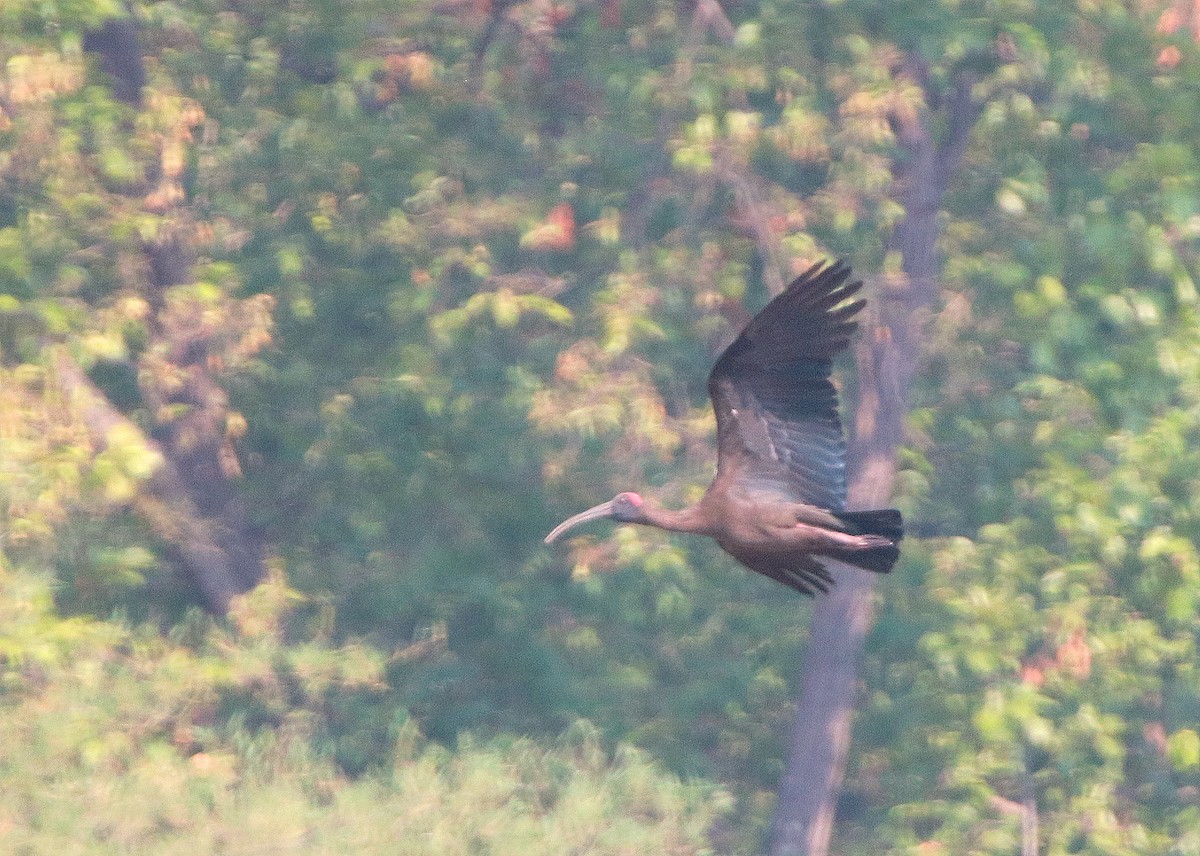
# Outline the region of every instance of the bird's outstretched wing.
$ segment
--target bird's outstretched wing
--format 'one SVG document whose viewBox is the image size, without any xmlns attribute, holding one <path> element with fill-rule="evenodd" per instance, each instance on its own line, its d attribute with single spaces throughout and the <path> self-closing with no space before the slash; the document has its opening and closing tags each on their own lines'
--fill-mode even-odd
<svg viewBox="0 0 1200 856">
<path fill-rule="evenodd" d="M 866 302 L 851 299 L 861 287 L 861 282 L 849 282 L 850 268 L 841 262 L 814 265 L 767 305 L 718 358 L 707 384 L 718 423 L 718 481 L 729 491 L 758 495 L 770 494 L 832 510 L 841 510 L 846 499 L 845 442 L 838 414 L 836 391 L 830 380 L 832 357 L 846 347 L 857 325 L 852 319 Z"/>
</svg>

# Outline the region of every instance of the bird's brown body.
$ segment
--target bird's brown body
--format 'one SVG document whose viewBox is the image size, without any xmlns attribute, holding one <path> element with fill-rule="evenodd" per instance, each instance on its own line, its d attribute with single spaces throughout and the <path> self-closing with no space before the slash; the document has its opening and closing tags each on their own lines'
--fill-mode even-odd
<svg viewBox="0 0 1200 856">
<path fill-rule="evenodd" d="M 851 299 L 862 284 L 848 282 L 849 268 L 839 264 L 813 267 L 757 315 L 718 360 L 709 378 L 709 390 L 718 421 L 718 469 L 713 482 L 697 506 L 671 511 L 629 492 L 566 520 L 545 538 L 548 544 L 573 527 L 592 519 L 605 518 L 712 537 L 725 551 L 747 567 L 806 594 L 827 590 L 833 579 L 820 559 L 833 559 L 881 573 L 889 572 L 899 554 L 897 544 L 903 536 L 901 515 L 893 509 L 845 512 L 844 440 L 836 408 L 836 393 L 829 379 L 832 355 L 844 348 L 855 325 L 851 319 L 865 304 Z"/>
</svg>

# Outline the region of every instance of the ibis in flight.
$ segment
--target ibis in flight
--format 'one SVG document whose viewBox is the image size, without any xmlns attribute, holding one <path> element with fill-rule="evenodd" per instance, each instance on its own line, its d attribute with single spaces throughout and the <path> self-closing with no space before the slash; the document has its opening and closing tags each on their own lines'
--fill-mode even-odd
<svg viewBox="0 0 1200 856">
<path fill-rule="evenodd" d="M 709 536 L 744 566 L 810 596 L 828 590 L 834 580 L 822 560 L 831 559 L 881 574 L 890 571 L 897 559 L 904 526 L 898 510 L 846 511 L 845 441 L 838 413 L 837 393 L 830 379 L 833 356 L 844 349 L 858 324 L 853 319 L 866 302 L 855 298 L 862 282 L 850 280 L 850 267 L 839 263 L 814 265 L 765 307 L 718 358 L 708 378 L 708 391 L 717 419 L 718 460 L 716 476 L 698 505 L 671 511 L 630 491 L 566 519 L 545 537 L 547 545 L 582 523 L 602 518 Z"/>
</svg>

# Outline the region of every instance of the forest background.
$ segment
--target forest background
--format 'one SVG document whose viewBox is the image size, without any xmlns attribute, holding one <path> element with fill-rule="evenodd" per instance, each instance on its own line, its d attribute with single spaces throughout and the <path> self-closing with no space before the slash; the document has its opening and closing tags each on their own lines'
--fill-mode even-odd
<svg viewBox="0 0 1200 856">
<path fill-rule="evenodd" d="M 1200 4 L 1185 0 L 955 0 L 911 2 L 756 0 L 191 0 L 3 0 L 0 12 L 0 838 L 10 853 L 826 853 L 830 831 L 791 841 L 775 795 L 798 777 L 812 710 L 801 675 L 831 653 L 856 714 L 848 757 L 830 757 L 834 849 L 841 854 L 1200 854 L 1200 300 Z M 709 365 L 749 316 L 811 261 L 845 257 L 865 279 L 871 307 L 857 356 L 838 365 L 852 443 L 883 436 L 881 481 L 911 526 L 900 566 L 872 589 L 853 577 L 817 605 L 737 567 L 708 543 L 628 527 L 593 532 L 552 552 L 540 540 L 558 518 L 632 487 L 678 503 L 694 500 L 711 478 L 715 428 L 703 387 Z M 837 609 L 857 609 L 863 650 Z"/>
</svg>

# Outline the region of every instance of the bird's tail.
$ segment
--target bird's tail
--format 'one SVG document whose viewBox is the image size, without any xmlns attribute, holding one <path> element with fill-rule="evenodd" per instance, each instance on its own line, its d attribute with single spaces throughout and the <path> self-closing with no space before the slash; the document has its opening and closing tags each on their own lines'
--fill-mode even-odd
<svg viewBox="0 0 1200 856">
<path fill-rule="evenodd" d="M 862 536 L 860 547 L 839 551 L 834 557 L 844 562 L 866 570 L 878 573 L 889 573 L 899 557 L 898 542 L 904 538 L 903 521 L 900 512 L 894 509 L 836 513 L 837 518 L 854 534 Z"/>
<path fill-rule="evenodd" d="M 842 562 L 876 573 L 889 573 L 899 557 L 899 548 L 893 543 L 879 536 L 862 536 L 865 540 L 869 539 L 873 544 L 864 547 L 831 551 L 829 555 Z"/>
<path fill-rule="evenodd" d="M 834 513 L 838 520 L 845 525 L 849 534 L 879 535 L 893 542 L 901 541 L 904 535 L 902 515 L 897 509 L 881 509 L 877 510 Z"/>
</svg>

